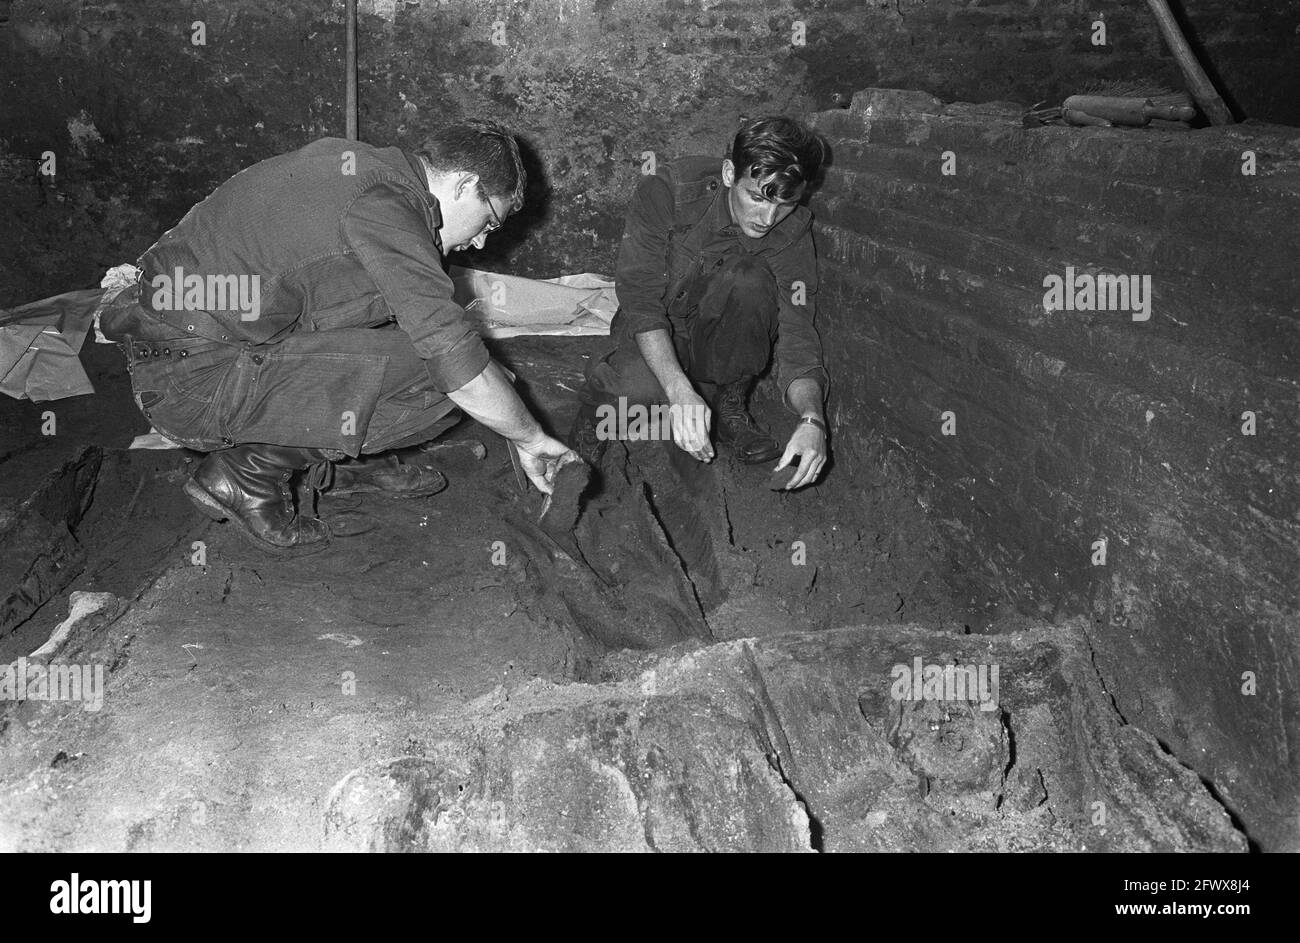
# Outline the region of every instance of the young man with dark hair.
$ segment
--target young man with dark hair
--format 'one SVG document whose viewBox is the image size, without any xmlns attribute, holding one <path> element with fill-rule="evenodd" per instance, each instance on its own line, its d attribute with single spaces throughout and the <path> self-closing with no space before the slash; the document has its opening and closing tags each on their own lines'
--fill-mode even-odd
<svg viewBox="0 0 1300 943">
<path fill-rule="evenodd" d="M 745 121 L 735 136 L 726 159 L 688 158 L 662 165 L 640 182 L 629 207 L 616 270 L 616 286 L 620 307 L 611 328 L 612 351 L 589 362 L 579 412 L 569 438 L 577 453 L 597 465 L 608 442 L 600 418 L 624 399 L 627 405 L 669 406 L 674 444 L 702 462 L 715 457 L 709 434 L 716 423 L 719 441 L 730 446 L 742 462 L 755 464 L 780 458 L 778 469 L 798 460 L 798 469 L 786 486 L 791 490 L 817 481 L 828 456 L 823 404 L 829 381 L 814 323 L 817 268 L 809 210 L 799 204 L 818 177 L 824 158 L 824 144 L 812 131 L 793 119 L 777 116 Z M 754 378 L 764 370 L 774 355 L 783 401 L 800 418 L 783 447 L 755 423 L 745 404 Z"/>
<path fill-rule="evenodd" d="M 447 484 L 438 472 L 379 454 L 426 441 L 453 424 L 456 407 L 515 443 L 528 477 L 544 492 L 568 448 L 542 431 L 453 299 L 453 286 L 443 267 L 444 252 L 479 247 L 521 203 L 526 178 L 515 139 L 506 129 L 488 121 L 467 121 L 441 130 L 414 153 L 330 137 L 249 167 L 221 185 L 140 257 L 137 284 L 121 294 L 102 316 L 102 331 L 126 351 L 136 402 L 155 429 L 184 446 L 207 453 L 183 489 L 206 514 L 231 521 L 251 544 L 280 555 L 321 549 L 332 536 L 327 523 L 295 511 L 289 483 L 293 473 L 311 468 L 313 481 L 335 493 L 374 492 L 409 497 L 434 494 Z"/>
</svg>

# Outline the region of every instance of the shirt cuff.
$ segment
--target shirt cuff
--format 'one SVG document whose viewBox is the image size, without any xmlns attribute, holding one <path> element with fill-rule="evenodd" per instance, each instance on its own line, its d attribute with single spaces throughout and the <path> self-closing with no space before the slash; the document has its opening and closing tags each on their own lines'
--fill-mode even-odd
<svg viewBox="0 0 1300 943">
<path fill-rule="evenodd" d="M 787 409 L 794 411 L 794 407 L 790 403 L 788 397 L 790 385 L 796 380 L 806 378 L 816 381 L 820 389 L 822 403 L 825 403 L 829 388 L 829 375 L 823 366 L 810 366 L 798 370 L 792 373 L 788 379 L 782 377 L 782 399 Z"/>
<path fill-rule="evenodd" d="M 431 381 L 435 388 L 444 393 L 459 389 L 479 375 L 486 367 L 490 359 L 489 354 L 480 336 L 472 332 L 449 350 L 427 358 L 425 362 Z"/>
<path fill-rule="evenodd" d="M 626 324 L 625 330 L 629 336 L 635 336 L 640 334 L 658 330 L 663 330 L 672 333 L 672 327 L 671 323 L 666 315 L 658 312 L 654 312 L 633 314 L 625 310 Z"/>
</svg>

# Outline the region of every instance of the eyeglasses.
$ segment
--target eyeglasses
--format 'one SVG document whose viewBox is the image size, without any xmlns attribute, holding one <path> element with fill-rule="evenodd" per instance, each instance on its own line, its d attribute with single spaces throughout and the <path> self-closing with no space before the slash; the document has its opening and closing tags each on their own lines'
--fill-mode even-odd
<svg viewBox="0 0 1300 943">
<path fill-rule="evenodd" d="M 493 223 L 485 225 L 482 235 L 487 235 L 501 228 L 502 222 L 491 202 L 491 201 L 480 188 L 479 194 L 488 207 L 493 219 Z"/>
</svg>

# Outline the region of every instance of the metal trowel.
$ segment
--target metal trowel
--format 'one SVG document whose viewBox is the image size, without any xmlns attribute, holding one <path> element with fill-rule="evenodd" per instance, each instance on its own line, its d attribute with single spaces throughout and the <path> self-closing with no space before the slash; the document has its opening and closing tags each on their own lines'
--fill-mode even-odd
<svg viewBox="0 0 1300 943">
<path fill-rule="evenodd" d="M 574 532 L 581 511 L 580 498 L 590 482 L 592 468 L 575 454 L 566 461 L 562 461 L 554 476 L 552 493 L 545 495 L 537 521 L 542 532 L 556 549 L 576 565 L 584 568 L 603 583 L 608 583 L 588 562 L 578 546 Z M 516 481 L 522 494 L 528 494 L 528 480 L 514 442 L 505 440 L 513 467 Z"/>
<path fill-rule="evenodd" d="M 576 540 L 575 530 L 581 510 L 580 499 L 590 482 L 592 469 L 586 462 L 575 456 L 557 468 L 552 484 L 553 492 L 545 496 L 538 520 L 541 529 L 560 551 L 576 564 L 582 566 L 602 583 L 607 582 L 587 561 Z"/>
</svg>

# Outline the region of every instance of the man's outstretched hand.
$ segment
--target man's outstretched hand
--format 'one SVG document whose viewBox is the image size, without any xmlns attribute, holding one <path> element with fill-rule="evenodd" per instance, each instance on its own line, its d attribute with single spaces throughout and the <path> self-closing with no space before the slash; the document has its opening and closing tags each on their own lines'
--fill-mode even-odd
<svg viewBox="0 0 1300 943">
<path fill-rule="evenodd" d="M 516 442 L 519 452 L 520 462 L 526 475 L 538 490 L 545 494 L 551 494 L 556 473 L 561 466 L 573 461 L 581 461 L 580 457 L 564 443 L 550 436 L 543 434 L 535 439 L 525 442 Z"/>
<path fill-rule="evenodd" d="M 710 440 L 711 411 L 706 403 L 688 383 L 683 383 L 669 392 L 670 417 L 674 443 L 700 462 L 710 462 L 714 457 L 714 450 Z"/>
<path fill-rule="evenodd" d="M 789 440 L 781 459 L 774 472 L 785 469 L 797 456 L 799 460 L 797 471 L 783 490 L 794 490 L 814 482 L 819 478 L 828 457 L 826 434 L 817 426 L 810 424 L 800 424 Z"/>
</svg>

